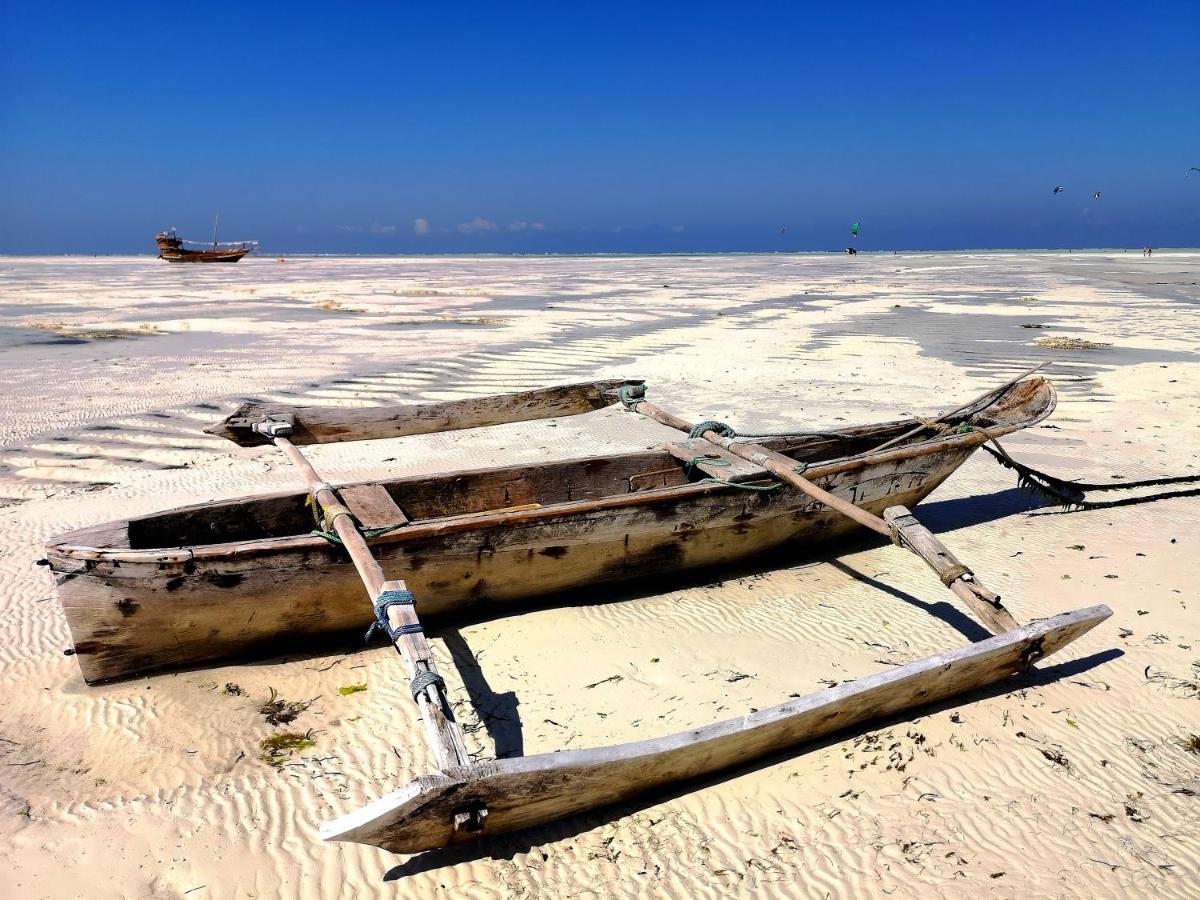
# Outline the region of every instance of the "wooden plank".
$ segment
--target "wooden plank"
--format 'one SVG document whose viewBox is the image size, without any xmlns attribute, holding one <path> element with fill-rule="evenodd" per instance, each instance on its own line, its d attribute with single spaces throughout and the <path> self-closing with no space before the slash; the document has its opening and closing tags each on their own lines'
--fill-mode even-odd
<svg viewBox="0 0 1200 900">
<path fill-rule="evenodd" d="M 686 464 L 695 460 L 694 467 L 708 476 L 722 480 L 735 482 L 771 478 L 770 474 L 764 469 L 738 457 L 702 438 L 697 438 L 676 442 L 667 442 L 663 446 L 672 456 Z"/>
<path fill-rule="evenodd" d="M 388 438 L 572 415 L 600 409 L 617 402 L 616 392 L 619 387 L 641 385 L 643 381 L 621 379 L 574 384 L 514 393 L 426 404 L 354 408 L 328 407 L 305 407 L 253 402 L 244 404 L 223 422 L 205 429 L 206 433 L 224 437 L 243 446 L 269 445 L 269 439 L 253 430 L 254 424 L 269 416 L 294 416 L 294 424 L 290 439 L 295 445 Z"/>
<path fill-rule="evenodd" d="M 385 528 L 409 523 L 409 519 L 392 498 L 385 486 L 377 483 L 343 486 L 336 490 L 361 527 L 365 529 Z"/>
<path fill-rule="evenodd" d="M 994 683 L 1059 650 L 1111 615 L 1109 607 L 1097 606 L 1056 616 L 968 646 L 939 653 L 924 659 L 732 719 L 659 738 L 613 746 L 491 761 L 422 777 L 399 790 L 321 827 L 322 838 L 358 842 L 401 853 L 413 853 L 547 823 L 572 814 L 628 800 L 656 788 L 715 773 L 863 723 L 888 717 Z M 488 810 L 486 825 L 480 834 L 454 829 L 455 816 L 481 805 Z"/>
</svg>

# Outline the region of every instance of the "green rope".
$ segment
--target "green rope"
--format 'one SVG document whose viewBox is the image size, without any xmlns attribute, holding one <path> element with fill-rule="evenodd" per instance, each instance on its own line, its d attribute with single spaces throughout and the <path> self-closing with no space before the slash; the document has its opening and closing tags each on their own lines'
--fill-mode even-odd
<svg viewBox="0 0 1200 900">
<path fill-rule="evenodd" d="M 727 468 L 731 466 L 731 461 L 715 456 L 700 454 L 688 460 L 684 463 L 686 469 L 689 474 L 694 467 L 702 463 L 712 466 L 717 467 Z"/>
<path fill-rule="evenodd" d="M 731 439 L 737 437 L 737 433 L 733 428 L 726 424 L 716 420 L 705 420 L 693 426 L 689 433 L 689 438 L 694 439 L 702 437 L 707 431 L 712 431 L 723 437 Z"/>
<path fill-rule="evenodd" d="M 729 481 L 712 477 L 709 477 L 693 483 L 698 484 L 718 484 L 743 490 L 759 492 L 766 492 L 773 491 L 784 486 L 782 482 L 775 482 L 769 485 L 756 485 Z"/>
<path fill-rule="evenodd" d="M 368 540 L 396 531 L 402 528 L 407 527 L 405 523 L 373 529 L 365 529 L 360 531 L 363 537 Z M 339 545 L 345 545 L 341 539 L 335 532 L 315 529 L 308 533 L 311 536 L 320 537 L 332 543 Z"/>
<path fill-rule="evenodd" d="M 617 391 L 617 395 L 620 401 L 625 408 L 631 411 L 635 411 L 638 404 L 644 401 L 645 397 L 646 389 L 644 385 L 630 385 L 619 387 Z"/>
</svg>

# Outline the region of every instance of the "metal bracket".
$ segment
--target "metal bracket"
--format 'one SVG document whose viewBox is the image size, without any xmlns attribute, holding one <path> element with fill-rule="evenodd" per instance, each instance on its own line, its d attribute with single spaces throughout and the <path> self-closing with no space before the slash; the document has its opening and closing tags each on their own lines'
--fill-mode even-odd
<svg viewBox="0 0 1200 900">
<path fill-rule="evenodd" d="M 270 439 L 278 437 L 288 437 L 293 433 L 294 425 L 294 416 L 290 414 L 278 414 L 276 415 L 269 415 L 256 422 L 252 423 L 251 427 L 254 432 Z"/>
</svg>

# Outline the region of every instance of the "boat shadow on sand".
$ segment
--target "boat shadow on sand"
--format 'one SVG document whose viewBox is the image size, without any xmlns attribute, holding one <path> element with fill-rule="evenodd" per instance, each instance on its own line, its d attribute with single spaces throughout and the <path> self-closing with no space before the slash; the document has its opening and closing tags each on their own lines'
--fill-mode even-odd
<svg viewBox="0 0 1200 900">
<path fill-rule="evenodd" d="M 776 753 L 736 768 L 651 792 L 631 801 L 578 814 L 548 824 L 412 856 L 383 874 L 387 882 L 485 857 L 507 860 L 545 844 L 572 838 L 654 806 L 836 744 L 851 735 L 879 731 L 914 719 L 910 711 Z M 461 633 L 453 627 L 438 630 L 458 669 L 462 682 L 495 744 L 497 758 L 520 756 L 524 747 L 516 692 L 498 694 L 491 689 L 481 666 Z M 942 533 L 1044 508 L 1045 500 L 1025 490 L 1013 488 L 983 497 L 967 497 L 922 504 L 922 520 Z M 978 701 L 1080 675 L 1124 655 L 1121 650 L 1113 648 L 1079 659 L 1046 666 L 922 708 L 917 715 L 922 717 L 965 706 Z M 943 602 L 928 603 L 904 591 L 870 577 L 839 560 L 820 553 L 797 560 L 794 551 L 786 564 L 793 565 L 824 561 L 850 577 L 927 612 L 960 632 L 968 641 L 975 642 L 991 637 L 989 632 L 951 604 Z M 722 580 L 757 575 L 780 566 L 782 553 L 774 553 L 745 566 L 721 569 Z M 607 602 L 630 601 L 653 594 L 659 585 L 652 581 L 611 593 Z M 879 545 L 878 537 L 864 535 L 842 546 L 846 554 Z M 682 584 L 676 578 L 669 583 L 673 591 L 692 584 L 712 584 L 712 571 L 695 573 Z M 560 605 L 586 605 L 567 596 Z"/>
<path fill-rule="evenodd" d="M 720 581 L 762 575 L 782 567 L 825 562 L 851 578 L 909 604 L 949 625 L 973 643 L 989 638 L 991 633 L 950 602 L 939 601 L 930 603 L 861 572 L 821 551 L 797 558 L 795 548 L 783 548 L 743 564 L 649 579 L 630 585 L 615 585 L 602 601 L 604 605 L 641 600 L 659 593 L 713 584 L 718 571 Z M 448 651 L 472 705 L 495 747 L 495 757 L 499 759 L 525 755 L 519 698 L 514 690 L 498 694 L 489 684 L 484 670 L 458 626 L 430 627 L 430 633 L 441 640 Z M 926 503 L 920 506 L 921 520 L 940 533 L 980 524 L 1011 515 L 1043 508 L 1045 501 L 1028 491 L 1014 488 L 981 497 L 973 496 Z M 594 592 L 588 592 L 588 600 L 581 599 L 578 591 L 525 604 L 507 605 L 501 610 L 456 617 L 457 626 L 510 617 L 528 609 L 597 606 Z M 880 544 L 878 537 L 865 533 L 844 541 L 840 547 L 845 553 L 869 549 Z"/>
<path fill-rule="evenodd" d="M 474 841 L 460 846 L 427 851 L 411 857 L 383 874 L 383 881 L 395 881 L 410 876 L 487 857 L 497 860 L 507 860 L 540 846 L 571 838 L 674 799 L 745 776 L 836 744 L 853 735 L 880 731 L 921 718 L 1020 690 L 1047 685 L 1069 677 L 1078 676 L 1123 656 L 1123 650 L 1112 648 L 1077 659 L 1040 667 L 1028 673 L 1011 676 L 986 687 L 952 697 L 940 702 L 848 729 L 803 745 L 760 758 L 748 764 L 644 794 L 635 800 L 569 816 L 545 825 Z"/>
<path fill-rule="evenodd" d="M 797 560 L 794 548 L 786 548 L 741 565 L 641 581 L 635 585 L 615 586 L 602 602 L 608 604 L 636 601 L 666 591 L 713 584 L 715 572 L 720 572 L 720 581 L 765 574 L 782 566 L 825 562 L 849 577 L 911 605 L 951 626 L 972 643 L 990 638 L 991 634 L 971 617 L 947 601 L 927 602 L 894 586 L 879 581 L 820 551 Z M 519 698 L 515 691 L 496 693 L 487 681 L 486 673 L 458 626 L 444 626 L 429 629 L 445 645 L 481 724 L 493 742 L 497 759 L 523 756 L 524 747 Z M 922 520 L 943 532 L 979 524 L 1007 515 L 1035 510 L 1043 505 L 1043 501 L 1025 490 L 1012 489 L 982 497 L 968 497 L 922 504 Z M 570 593 L 533 604 L 525 604 L 480 616 L 455 617 L 461 625 L 508 617 L 527 609 L 597 605 L 593 594 L 586 601 L 578 599 L 578 593 Z M 840 548 L 846 552 L 869 549 L 881 543 L 875 536 L 865 534 L 844 542 Z"/>
</svg>

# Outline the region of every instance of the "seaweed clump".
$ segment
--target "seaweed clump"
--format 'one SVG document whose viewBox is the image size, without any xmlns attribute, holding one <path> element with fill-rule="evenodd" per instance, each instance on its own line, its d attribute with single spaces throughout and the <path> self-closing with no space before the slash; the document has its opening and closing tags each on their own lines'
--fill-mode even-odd
<svg viewBox="0 0 1200 900">
<path fill-rule="evenodd" d="M 1096 342 L 1074 337 L 1047 337 L 1040 338 L 1033 342 L 1036 347 L 1065 350 L 1082 350 L 1101 349 L 1111 347 L 1111 343 Z"/>
<path fill-rule="evenodd" d="M 279 767 L 291 756 L 295 753 L 315 746 L 314 733 L 311 729 L 303 733 L 295 732 L 277 732 L 263 739 L 259 745 L 261 751 L 259 759 L 270 766 Z"/>
<path fill-rule="evenodd" d="M 270 688 L 271 694 L 269 700 L 259 707 L 259 713 L 263 715 L 268 724 L 277 726 L 290 723 L 311 706 L 313 700 L 303 701 L 287 701 L 279 697 L 277 692 L 274 688 Z"/>
</svg>

